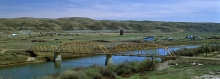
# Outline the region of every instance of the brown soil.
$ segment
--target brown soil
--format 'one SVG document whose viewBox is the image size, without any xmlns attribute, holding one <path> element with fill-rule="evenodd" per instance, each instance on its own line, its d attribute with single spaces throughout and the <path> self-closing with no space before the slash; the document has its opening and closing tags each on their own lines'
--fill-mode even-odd
<svg viewBox="0 0 220 79">
<path fill-rule="evenodd" d="M 3 53 L 8 50 L 3 49 L 0 49 L 0 53 Z"/>
</svg>

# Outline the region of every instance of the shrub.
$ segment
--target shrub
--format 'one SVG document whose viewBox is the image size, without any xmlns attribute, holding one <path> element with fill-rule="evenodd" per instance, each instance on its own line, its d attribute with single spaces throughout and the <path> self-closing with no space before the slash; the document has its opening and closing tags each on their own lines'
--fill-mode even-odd
<svg viewBox="0 0 220 79">
<path fill-rule="evenodd" d="M 156 70 L 157 63 L 160 61 L 156 60 L 153 59 L 153 61 L 148 59 L 141 61 L 139 66 L 139 70 L 143 71 L 148 70 Z"/>
<path fill-rule="evenodd" d="M 101 70 L 101 74 L 106 77 L 112 78 L 116 78 L 117 74 L 118 73 L 115 73 L 116 68 L 115 65 L 109 65 L 107 66 Z"/>
<path fill-rule="evenodd" d="M 78 72 L 71 70 L 67 70 L 65 71 L 60 75 L 60 79 L 78 79 Z"/>
<path fill-rule="evenodd" d="M 197 53 L 195 53 L 199 51 L 200 50 L 195 48 L 193 49 L 184 48 L 184 49 L 176 51 L 175 54 L 179 56 L 192 56 L 197 55 Z"/>
<path fill-rule="evenodd" d="M 87 75 L 84 71 L 78 71 L 77 76 L 78 74 L 78 78 L 72 78 L 75 79 L 93 79 Z"/>
<path fill-rule="evenodd" d="M 117 74 L 121 75 L 122 74 L 131 74 L 132 73 L 140 71 L 139 70 L 139 61 L 129 61 L 131 62 L 126 61 L 117 65 L 117 71 L 116 69 Z"/>
<path fill-rule="evenodd" d="M 140 62 L 138 61 L 130 61 L 129 64 L 129 70 L 130 68 L 132 72 L 138 72 L 139 70 L 139 68 L 138 68 L 140 64 Z"/>
<path fill-rule="evenodd" d="M 113 64 L 110 64 L 105 67 L 113 71 L 116 71 L 117 67 Z"/>
<path fill-rule="evenodd" d="M 92 65 L 88 68 L 96 68 L 100 70 L 100 71 L 104 69 L 104 68 L 105 67 L 96 65 Z M 109 65 L 108 64 L 108 66 L 109 66 Z"/>
<path fill-rule="evenodd" d="M 183 55 L 186 56 L 192 56 L 196 54 L 192 51 L 194 50 L 187 49 L 187 51 L 186 49 Z"/>
<path fill-rule="evenodd" d="M 128 65 L 129 67 L 128 62 L 125 62 L 118 64 L 116 72 L 118 72 L 116 73 L 120 75 L 124 73 L 126 74 L 130 74 L 131 73 L 131 69 L 129 69 Z"/>
<path fill-rule="evenodd" d="M 84 71 L 86 74 L 87 75 L 93 79 L 101 79 L 102 75 L 101 74 L 101 70 L 97 68 L 89 68 Z"/>
<path fill-rule="evenodd" d="M 148 68 L 150 63 L 149 64 L 150 60 L 144 60 L 140 62 L 139 69 L 140 70 L 142 71 L 147 69 Z"/>
<path fill-rule="evenodd" d="M 220 47 L 217 43 L 216 45 L 203 45 L 197 48 L 193 48 L 189 49 L 185 48 L 181 50 L 176 51 L 175 54 L 179 56 L 194 56 L 200 54 L 204 54 L 205 53 L 207 57 L 207 55 L 210 51 L 211 52 L 217 51 L 218 52 L 220 48 L 218 47 Z"/>
<path fill-rule="evenodd" d="M 77 68 L 72 69 L 76 71 L 85 70 L 87 68 L 81 67 L 75 67 Z"/>
</svg>

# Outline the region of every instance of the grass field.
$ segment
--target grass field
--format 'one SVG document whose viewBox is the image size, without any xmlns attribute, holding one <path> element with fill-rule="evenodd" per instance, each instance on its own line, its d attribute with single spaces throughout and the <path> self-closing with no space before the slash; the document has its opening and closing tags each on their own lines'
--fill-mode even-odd
<svg viewBox="0 0 220 79">
<path fill-rule="evenodd" d="M 145 37 L 150 36 L 154 36 L 156 40 L 156 42 L 161 43 L 165 43 L 165 45 L 167 45 L 171 43 L 175 44 L 179 43 L 180 44 L 189 44 L 200 43 L 198 44 L 205 43 L 218 42 L 218 40 L 204 40 L 196 41 L 184 40 L 180 40 L 181 38 L 185 38 L 185 36 L 190 35 L 194 35 L 200 37 L 209 37 L 218 35 L 219 34 L 205 33 L 193 33 L 195 34 L 189 33 L 125 33 L 124 35 L 120 36 L 119 33 L 73 33 L 70 35 L 65 35 L 67 36 L 62 35 L 44 36 L 39 36 L 39 34 L 35 33 L 34 34 L 29 36 L 29 35 L 26 34 L 14 36 L 5 36 L 1 35 L 0 42 L 0 49 L 29 49 L 31 46 L 36 45 L 56 45 L 56 46 L 60 45 L 64 43 L 73 42 L 81 42 L 97 40 L 103 40 L 113 42 L 123 41 L 134 40 L 140 40 Z M 167 41 L 162 40 L 165 38 L 168 38 L 171 37 L 175 39 L 176 40 L 171 42 Z M 30 42 L 33 40 L 37 40 L 37 42 Z M 73 39 L 74 40 L 69 40 L 69 39 Z M 57 39 L 59 40 L 54 40 Z"/>
</svg>

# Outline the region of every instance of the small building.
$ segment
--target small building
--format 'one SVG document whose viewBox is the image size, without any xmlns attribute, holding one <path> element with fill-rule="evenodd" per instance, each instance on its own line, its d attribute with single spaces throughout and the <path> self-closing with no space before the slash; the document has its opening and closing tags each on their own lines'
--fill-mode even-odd
<svg viewBox="0 0 220 79">
<path fill-rule="evenodd" d="M 192 41 L 199 39 L 199 37 L 197 36 L 193 36 L 192 35 L 184 37 L 187 39 L 194 40 Z"/>
<path fill-rule="evenodd" d="M 169 37 L 168 40 L 169 41 L 174 41 L 174 38 L 173 37 Z"/>
<path fill-rule="evenodd" d="M 124 31 L 122 30 L 120 30 L 120 34 L 121 36 L 124 35 Z"/>
<path fill-rule="evenodd" d="M 13 36 L 17 36 L 17 34 L 10 34 Z"/>
<path fill-rule="evenodd" d="M 69 38 L 69 40 L 73 40 L 73 38 Z"/>
<path fill-rule="evenodd" d="M 184 38 L 188 39 L 193 39 L 194 36 L 190 35 L 189 35 Z"/>
<path fill-rule="evenodd" d="M 55 38 L 55 40 L 59 40 L 59 38 Z"/>
<path fill-rule="evenodd" d="M 168 41 L 174 41 L 174 38 L 172 37 L 165 37 L 167 38 L 163 38 L 163 40 Z"/>
<path fill-rule="evenodd" d="M 142 39 L 145 41 L 154 41 L 156 39 L 153 37 L 147 37 Z"/>
<path fill-rule="evenodd" d="M 29 32 L 29 35 L 32 35 L 32 32 Z"/>
</svg>

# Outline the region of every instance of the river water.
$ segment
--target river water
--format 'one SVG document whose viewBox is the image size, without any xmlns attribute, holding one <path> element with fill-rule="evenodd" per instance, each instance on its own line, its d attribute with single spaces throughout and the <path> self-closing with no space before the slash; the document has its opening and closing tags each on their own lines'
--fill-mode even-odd
<svg viewBox="0 0 220 79">
<path fill-rule="evenodd" d="M 46 62 L 32 63 L 19 65 L 3 67 L 0 68 L 0 78 L 1 79 L 1 77 L 6 77 L 6 79 L 9 75 L 9 78 L 14 79 L 28 79 L 37 78 L 48 74 L 52 74 L 57 72 L 61 72 L 61 73 L 65 70 L 78 67 L 86 67 L 96 64 L 94 65 L 98 65 L 105 66 L 105 59 L 106 59 L 105 55 L 97 55 L 99 56 L 94 56 L 79 58 L 75 58 L 64 60 L 62 60 L 60 64 L 57 64 L 53 62 Z M 139 61 L 146 59 L 147 57 L 129 56 L 112 56 L 113 63 L 116 64 L 126 61 L 138 60 Z M 171 51 L 172 50 L 175 51 L 180 49 L 187 48 L 195 48 L 201 46 L 199 45 L 189 45 L 187 46 L 173 46 L 169 47 Z M 159 48 L 158 50 L 160 50 Z"/>
</svg>

